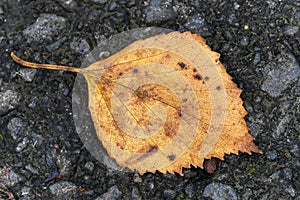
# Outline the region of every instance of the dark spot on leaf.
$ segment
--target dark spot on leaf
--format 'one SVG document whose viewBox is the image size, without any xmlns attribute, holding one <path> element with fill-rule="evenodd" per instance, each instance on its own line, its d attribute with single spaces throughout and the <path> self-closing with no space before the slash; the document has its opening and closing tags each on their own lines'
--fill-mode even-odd
<svg viewBox="0 0 300 200">
<path fill-rule="evenodd" d="M 178 116 L 181 117 L 182 117 L 182 115 L 181 111 L 178 111 Z"/>
<path fill-rule="evenodd" d="M 181 69 L 184 69 L 186 65 L 182 62 L 178 62 L 178 66 L 179 65 Z"/>
<path fill-rule="evenodd" d="M 216 88 L 219 92 L 221 90 L 221 86 L 217 86 Z"/>
<path fill-rule="evenodd" d="M 168 54 L 164 57 L 168 59 L 172 57 L 170 56 L 172 55 Z"/>
<path fill-rule="evenodd" d="M 147 152 L 148 153 L 153 153 L 157 151 L 158 149 L 158 147 L 153 145 L 149 146 L 149 148 Z"/>
<path fill-rule="evenodd" d="M 133 69 L 133 73 L 136 73 L 134 74 L 138 73 L 138 69 L 134 68 L 136 69 Z"/>
<path fill-rule="evenodd" d="M 204 79 L 207 81 L 209 80 L 209 77 L 207 76 L 206 75 Z"/>
<path fill-rule="evenodd" d="M 119 76 L 122 76 L 124 74 L 121 72 L 119 72 Z"/>
<path fill-rule="evenodd" d="M 197 75 L 194 75 L 194 78 L 198 80 L 202 80 L 202 78 L 199 74 L 195 74 Z"/>
<path fill-rule="evenodd" d="M 166 131 L 165 134 L 167 137 L 171 137 L 172 136 L 170 131 Z"/>
<path fill-rule="evenodd" d="M 193 72 L 197 72 L 197 69 L 195 68 L 194 67 Z"/>
<path fill-rule="evenodd" d="M 169 157 L 168 155 L 168 159 L 171 161 L 174 161 L 176 157 L 175 155 L 171 155 Z"/>
</svg>

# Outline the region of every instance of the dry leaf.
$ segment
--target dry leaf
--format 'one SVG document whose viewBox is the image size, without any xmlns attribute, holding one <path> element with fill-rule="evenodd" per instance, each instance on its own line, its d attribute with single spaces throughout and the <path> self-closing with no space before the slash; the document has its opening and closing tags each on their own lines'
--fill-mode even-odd
<svg viewBox="0 0 300 200">
<path fill-rule="evenodd" d="M 164 173 L 168 172 L 172 173 L 176 172 L 182 175 L 182 167 L 188 168 L 192 165 L 203 168 L 204 159 L 216 158 L 223 159 L 224 154 L 243 152 L 250 154 L 254 152 L 261 152 L 253 142 L 254 138 L 248 132 L 244 117 L 247 113 L 243 107 L 240 97 L 241 91 L 226 72 L 224 67 L 219 61 L 219 54 L 210 50 L 204 39 L 196 34 L 173 32 L 168 34 L 163 34 L 134 42 L 122 50 L 108 58 L 94 63 L 86 68 L 75 68 L 63 66 L 30 63 L 22 60 L 12 53 L 12 58 L 17 62 L 25 66 L 37 68 L 44 68 L 82 73 L 88 82 L 89 94 L 89 107 L 97 134 L 98 138 L 107 151 L 110 157 L 116 161 L 120 166 L 135 170 L 141 174 L 158 171 Z"/>
</svg>

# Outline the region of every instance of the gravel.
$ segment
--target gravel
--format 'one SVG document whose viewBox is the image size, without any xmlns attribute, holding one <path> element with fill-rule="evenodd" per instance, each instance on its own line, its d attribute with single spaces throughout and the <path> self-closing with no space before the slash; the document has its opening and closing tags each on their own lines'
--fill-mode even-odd
<svg viewBox="0 0 300 200">
<path fill-rule="evenodd" d="M 0 0 L 0 178 L 0 199 L 8 199 L 9 195 L 19 199 L 119 199 L 225 199 L 300 199 L 300 159 L 299 134 L 300 92 L 299 69 L 300 47 L 300 5 L 298 1 L 208 1 L 148 0 L 144 1 L 86 0 L 28 1 Z M 248 113 L 246 120 L 252 135 L 256 137 L 255 142 L 264 154 L 254 154 L 226 155 L 214 174 L 207 174 L 199 168 L 183 169 L 185 176 L 156 173 L 141 175 L 125 172 L 113 172 L 94 158 L 84 146 L 76 132 L 72 114 L 72 91 L 76 75 L 69 72 L 27 69 L 13 62 L 9 55 L 12 50 L 24 59 L 40 63 L 47 63 L 80 67 L 87 53 L 93 50 L 100 41 L 113 35 L 133 28 L 157 26 L 180 31 L 190 31 L 202 35 L 213 50 L 221 54 L 220 59 L 235 82 L 243 91 L 241 95 Z M 101 58 L 111 54 L 105 49 L 101 49 Z"/>
</svg>

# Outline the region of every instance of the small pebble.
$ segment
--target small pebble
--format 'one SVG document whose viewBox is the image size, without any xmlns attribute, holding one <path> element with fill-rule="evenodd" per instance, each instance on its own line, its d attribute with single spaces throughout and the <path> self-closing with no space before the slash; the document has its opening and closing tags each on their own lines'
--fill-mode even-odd
<svg viewBox="0 0 300 200">
<path fill-rule="evenodd" d="M 260 61 L 261 60 L 260 55 L 261 54 L 257 52 L 257 54 L 256 52 L 253 60 L 253 65 L 257 65 Z"/>
<path fill-rule="evenodd" d="M 299 30 L 299 26 L 288 26 L 284 28 L 284 34 L 288 36 L 294 36 Z"/>
<path fill-rule="evenodd" d="M 276 160 L 278 156 L 278 154 L 276 150 L 272 150 L 265 153 L 265 154 L 268 159 L 272 160 Z"/>
<path fill-rule="evenodd" d="M 82 38 L 76 38 L 78 39 L 74 39 L 70 44 L 70 48 L 76 52 L 77 53 L 81 53 L 79 54 L 85 55 L 89 53 L 90 51 L 90 46 L 86 40 Z"/>
<path fill-rule="evenodd" d="M 84 167 L 90 171 L 91 172 L 95 171 L 94 170 L 94 163 L 90 161 L 86 163 Z"/>
<path fill-rule="evenodd" d="M 133 187 L 131 194 L 131 200 L 142 200 L 142 198 L 139 191 L 137 187 Z"/>
<path fill-rule="evenodd" d="M 29 140 L 28 139 L 26 136 L 24 139 L 23 137 L 23 140 L 19 143 L 18 144 L 16 148 L 15 149 L 16 152 L 20 152 L 24 150 L 28 145 Z"/>
<path fill-rule="evenodd" d="M 53 196 L 57 198 L 55 199 L 65 199 L 67 196 L 69 200 L 70 199 L 76 195 L 78 188 L 74 183 L 66 181 L 60 181 L 58 182 L 53 184 L 49 186 L 50 191 Z"/>
<path fill-rule="evenodd" d="M 262 85 L 261 84 L 261 89 L 266 92 L 272 97 L 279 97 L 284 90 L 291 84 L 297 80 L 300 75 L 300 68 L 298 63 L 294 56 L 290 53 L 286 53 L 282 52 L 282 53 L 278 55 L 275 59 L 271 61 L 267 64 L 268 68 L 266 68 L 266 72 L 265 79 Z"/>
<path fill-rule="evenodd" d="M 194 197 L 195 193 L 194 185 L 192 184 L 190 184 L 186 186 L 185 191 L 185 192 L 188 196 L 190 198 Z"/>
<path fill-rule="evenodd" d="M 21 94 L 16 91 L 9 89 L 1 88 L 0 91 L 0 116 L 7 114 L 10 111 L 18 107 L 19 103 L 21 99 Z"/>
<path fill-rule="evenodd" d="M 104 4 L 109 0 L 92 0 L 93 3 L 98 4 Z"/>
<path fill-rule="evenodd" d="M 107 192 L 96 198 L 93 200 L 114 200 L 118 199 L 118 198 L 122 193 L 116 185 L 115 185 L 111 187 Z"/>
<path fill-rule="evenodd" d="M 23 33 L 29 40 L 27 41 L 30 42 L 33 40 L 39 42 L 41 42 L 45 40 L 52 41 L 54 36 L 58 35 L 60 32 L 66 28 L 66 24 L 67 20 L 65 18 L 58 16 L 54 14 L 43 14 L 38 18 L 37 18 L 36 22 L 24 30 Z"/>
<path fill-rule="evenodd" d="M 114 1 L 113 1 L 109 4 L 108 11 L 111 12 L 116 11 L 117 7 L 117 3 Z"/>
<path fill-rule="evenodd" d="M 163 195 L 165 199 L 174 199 L 176 196 L 176 191 L 175 191 L 171 189 L 166 189 L 165 191 L 164 189 Z"/>
<path fill-rule="evenodd" d="M 13 139 L 13 140 L 17 140 L 20 136 L 22 132 L 23 128 L 23 122 L 20 118 L 16 117 L 14 118 L 12 118 L 9 122 L 7 126 L 7 128 L 9 131 Z"/>
<path fill-rule="evenodd" d="M 19 75 L 27 82 L 32 82 L 36 73 L 37 73 L 37 69 L 23 68 L 21 68 L 18 72 Z"/>
<path fill-rule="evenodd" d="M 25 178 L 17 173 L 16 173 L 12 170 L 5 172 L 0 167 L 0 171 L 2 175 L 0 177 L 0 187 L 2 182 L 5 186 L 10 187 L 16 186 L 18 184 L 23 181 L 24 181 Z"/>
<path fill-rule="evenodd" d="M 21 194 L 22 196 L 27 195 L 30 193 L 31 189 L 32 188 L 26 186 L 21 189 Z"/>
<path fill-rule="evenodd" d="M 39 174 L 38 170 L 34 167 L 31 165 L 29 164 L 25 166 L 25 169 L 31 172 L 31 173 L 36 175 Z"/>
<path fill-rule="evenodd" d="M 1 6 L 0 9 L 0 15 L 3 15 L 4 13 L 3 9 L 2 8 Z"/>
<path fill-rule="evenodd" d="M 249 38 L 245 36 L 241 39 L 240 44 L 243 46 L 247 46 L 249 43 Z"/>
<path fill-rule="evenodd" d="M 48 51 L 52 51 L 58 49 L 67 39 L 67 37 L 64 37 L 47 46 L 46 47 Z"/>
<path fill-rule="evenodd" d="M 233 200 L 237 200 L 237 195 L 235 191 L 231 186 L 220 183 L 211 183 L 205 187 L 203 194 L 204 197 L 209 197 L 214 200 L 224 200 L 228 199 Z"/>
<path fill-rule="evenodd" d="M 72 10 L 76 8 L 77 6 L 77 2 L 74 0 L 58 0 L 58 1 L 60 4 L 61 5 L 66 9 L 68 10 Z"/>
<path fill-rule="evenodd" d="M 161 1 L 159 0 L 152 0 L 149 6 L 145 8 L 144 12 L 146 15 L 146 23 L 155 24 L 157 24 L 168 21 L 175 21 L 177 14 L 173 9 L 172 6 L 162 5 Z"/>
<path fill-rule="evenodd" d="M 202 16 L 198 15 L 194 15 L 196 16 L 191 17 L 184 25 L 187 29 L 200 35 L 204 37 L 206 37 L 210 35 L 210 33 L 207 25 L 206 24 L 205 20 Z"/>
</svg>

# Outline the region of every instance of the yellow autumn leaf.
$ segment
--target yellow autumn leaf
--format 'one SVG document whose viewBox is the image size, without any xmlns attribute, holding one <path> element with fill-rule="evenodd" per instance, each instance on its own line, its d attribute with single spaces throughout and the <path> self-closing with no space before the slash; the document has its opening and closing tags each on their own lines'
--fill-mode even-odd
<svg viewBox="0 0 300 200">
<path fill-rule="evenodd" d="M 182 174 L 182 167 L 188 168 L 192 165 L 203 168 L 204 159 L 216 158 L 223 159 L 225 154 L 244 152 L 251 154 L 251 152 L 261 152 L 253 142 L 254 137 L 249 134 L 244 118 L 247 113 L 243 107 L 243 103 L 240 97 L 241 91 L 231 79 L 224 67 L 219 61 L 219 54 L 210 50 L 204 39 L 197 35 L 189 32 L 182 33 L 176 32 L 162 34 L 134 42 L 110 57 L 92 64 L 86 68 L 77 68 L 45 64 L 37 64 L 25 61 L 19 58 L 13 53 L 11 55 L 14 60 L 24 66 L 68 71 L 82 73 L 87 81 L 89 93 L 89 108 L 97 135 L 110 157 L 116 161 L 120 166 L 135 170 L 142 174 L 156 171 Z"/>
</svg>

